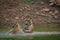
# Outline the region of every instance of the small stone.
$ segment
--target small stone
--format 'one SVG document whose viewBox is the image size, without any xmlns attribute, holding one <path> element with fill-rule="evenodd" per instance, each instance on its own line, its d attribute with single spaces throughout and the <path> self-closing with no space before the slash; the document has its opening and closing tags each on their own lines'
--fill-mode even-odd
<svg viewBox="0 0 60 40">
<path fill-rule="evenodd" d="M 31 10 L 28 4 L 25 8 L 27 10 Z"/>
<path fill-rule="evenodd" d="M 9 19 L 5 19 L 8 21 L 9 21 Z"/>
<path fill-rule="evenodd" d="M 22 11 L 22 9 L 19 10 Z"/>
<path fill-rule="evenodd" d="M 53 17 L 57 18 L 59 17 L 55 16 Z"/>
<path fill-rule="evenodd" d="M 50 0 L 49 3 L 50 1 L 49 6 L 51 6 L 55 4 L 55 0 Z"/>
<path fill-rule="evenodd" d="M 47 8 L 43 8 L 42 11 L 46 11 L 47 12 L 51 10 Z"/>
<path fill-rule="evenodd" d="M 55 10 L 54 13 L 58 13 L 58 10 Z"/>
<path fill-rule="evenodd" d="M 52 14 L 54 12 L 51 11 L 48 13 Z"/>
<path fill-rule="evenodd" d="M 46 15 L 42 13 L 41 15 Z"/>
<path fill-rule="evenodd" d="M 39 12 L 36 12 L 36 14 L 39 14 Z"/>
<path fill-rule="evenodd" d="M 12 10 L 15 12 L 17 10 Z"/>
<path fill-rule="evenodd" d="M 19 19 L 19 17 L 15 17 L 15 19 Z"/>
<path fill-rule="evenodd" d="M 50 3 L 49 6 L 55 5 L 54 4 L 54 3 Z"/>
<path fill-rule="evenodd" d="M 44 4 L 44 2 L 42 1 L 39 3 Z"/>
</svg>

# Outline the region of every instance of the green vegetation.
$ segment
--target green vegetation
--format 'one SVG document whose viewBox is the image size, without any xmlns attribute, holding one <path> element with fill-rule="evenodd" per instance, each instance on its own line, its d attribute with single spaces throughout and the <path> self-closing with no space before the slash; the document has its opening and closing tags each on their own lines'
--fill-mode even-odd
<svg viewBox="0 0 60 40">
<path fill-rule="evenodd" d="M 60 35 L 39 35 L 41 36 L 35 35 L 37 36 L 25 36 L 21 37 L 9 38 L 0 38 L 0 40 L 60 40 Z"/>
<path fill-rule="evenodd" d="M 25 0 L 26 3 L 29 3 L 31 1 L 29 0 Z"/>
<path fill-rule="evenodd" d="M 33 3 L 37 1 L 35 0 L 23 0 L 26 4 L 27 3 L 33 2 Z M 16 0 L 17 2 L 21 2 L 22 0 Z"/>
<path fill-rule="evenodd" d="M 34 31 L 60 31 L 60 28 L 58 24 L 51 24 L 49 25 L 35 25 L 34 27 Z"/>
<path fill-rule="evenodd" d="M 50 31 L 60 31 L 60 29 L 59 25 L 55 24 L 51 24 L 49 25 L 34 25 L 34 30 L 32 31 L 38 31 L 42 32 L 43 30 L 43 32 Z M 8 31 L 12 28 L 10 27 L 9 27 L 2 29 L 1 27 L 0 32 L 3 32 Z M 23 29 L 23 26 L 22 27 Z"/>
<path fill-rule="evenodd" d="M 24 2 L 28 3 L 32 0 L 24 0 Z M 23 0 L 16 0 L 17 2 L 21 2 Z"/>
<path fill-rule="evenodd" d="M 21 2 L 23 0 L 16 0 L 17 2 Z"/>
</svg>

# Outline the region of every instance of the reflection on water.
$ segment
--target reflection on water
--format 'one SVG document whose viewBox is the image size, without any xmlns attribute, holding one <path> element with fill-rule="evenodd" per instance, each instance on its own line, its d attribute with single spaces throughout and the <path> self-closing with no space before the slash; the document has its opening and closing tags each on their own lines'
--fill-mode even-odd
<svg viewBox="0 0 60 40">
<path fill-rule="evenodd" d="M 10 33 L 9 34 L 5 33 L 0 33 L 0 38 L 8 37 L 6 38 L 11 37 L 23 36 L 27 36 L 30 35 L 28 36 L 39 35 L 51 35 L 60 34 L 60 32 L 34 32 L 32 33 L 22 33 L 24 34 L 18 33 L 14 34 Z"/>
</svg>

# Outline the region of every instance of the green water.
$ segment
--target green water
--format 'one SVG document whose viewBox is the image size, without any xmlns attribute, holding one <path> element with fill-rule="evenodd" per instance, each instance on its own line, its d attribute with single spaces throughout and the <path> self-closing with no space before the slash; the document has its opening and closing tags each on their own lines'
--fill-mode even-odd
<svg viewBox="0 0 60 40">
<path fill-rule="evenodd" d="M 10 38 L 12 37 L 8 38 L 0 38 L 0 40 L 60 40 L 60 35 L 38 35 L 34 36 L 28 36 L 24 37 L 26 36 L 15 37 L 14 39 L 14 37 Z"/>
</svg>

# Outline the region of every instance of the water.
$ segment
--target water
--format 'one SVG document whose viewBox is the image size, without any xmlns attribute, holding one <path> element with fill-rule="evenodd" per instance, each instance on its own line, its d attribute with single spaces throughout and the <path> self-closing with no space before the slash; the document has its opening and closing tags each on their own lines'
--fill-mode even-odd
<svg viewBox="0 0 60 40">
<path fill-rule="evenodd" d="M 9 34 L 5 33 L 0 33 L 0 38 L 3 38 L 8 37 L 6 38 L 11 37 L 23 36 L 29 36 L 40 35 L 51 35 L 60 34 L 60 32 L 33 32 L 31 33 L 18 33 L 14 34 L 10 33 Z"/>
</svg>

